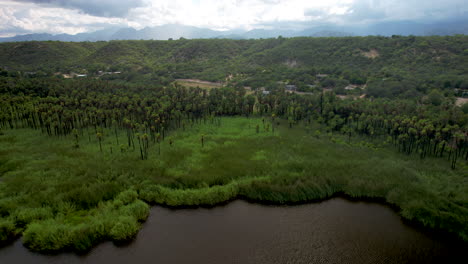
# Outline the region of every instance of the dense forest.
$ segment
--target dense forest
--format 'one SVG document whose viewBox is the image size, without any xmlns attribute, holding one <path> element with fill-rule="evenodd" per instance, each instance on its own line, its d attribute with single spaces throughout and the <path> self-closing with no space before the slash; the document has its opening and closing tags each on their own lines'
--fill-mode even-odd
<svg viewBox="0 0 468 264">
<path fill-rule="evenodd" d="M 355 197 L 381 199 L 399 208 L 402 217 L 453 234 L 466 241 L 468 237 L 468 104 L 457 104 L 456 100 L 468 94 L 468 40 L 466 36 L 442 37 L 394 37 L 312 38 L 284 38 L 257 40 L 223 40 L 116 41 L 89 43 L 38 42 L 0 44 L 0 143 L 0 242 L 6 243 L 21 234 L 25 245 L 35 251 L 52 252 L 63 250 L 83 251 L 104 240 L 123 241 L 133 238 L 148 215 L 148 204 L 161 204 L 169 206 L 210 206 L 236 198 L 268 203 L 297 203 L 323 199 L 339 194 Z M 195 78 L 220 83 L 222 88 L 183 87 L 175 80 Z"/>
<path fill-rule="evenodd" d="M 78 73 L 99 76 L 99 71 L 122 72 L 118 76 L 112 75 L 100 76 L 105 79 L 118 79 L 126 81 L 167 85 L 175 79 L 196 78 L 211 81 L 225 81 L 229 75 L 231 83 L 255 88 L 264 87 L 276 87 L 278 81 L 285 81 L 306 90 L 316 79 L 316 74 L 329 74 L 325 85 L 344 88 L 348 84 L 368 84 L 369 93 L 376 97 L 417 96 L 428 92 L 432 89 L 447 89 L 448 94 L 456 88 L 467 89 L 468 37 L 464 35 L 457 36 L 405 37 L 398 36 L 388 37 L 371 36 L 367 37 L 320 38 L 285 38 L 253 40 L 230 40 L 226 39 L 155 41 L 123 41 L 68 43 L 64 42 L 39 42 L 5 43 L 0 44 L 0 67 L 12 71 L 20 71 L 38 75 L 53 75 L 59 73 Z"/>
</svg>

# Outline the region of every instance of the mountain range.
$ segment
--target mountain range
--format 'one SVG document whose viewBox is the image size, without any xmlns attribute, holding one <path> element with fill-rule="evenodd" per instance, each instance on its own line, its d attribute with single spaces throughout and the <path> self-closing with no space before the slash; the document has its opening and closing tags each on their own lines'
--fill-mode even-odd
<svg viewBox="0 0 468 264">
<path fill-rule="evenodd" d="M 389 22 L 383 22 L 374 24 L 357 26 L 339 26 L 331 24 L 326 24 L 312 27 L 301 30 L 256 29 L 248 31 L 240 30 L 218 31 L 204 28 L 175 24 L 171 24 L 153 27 L 148 27 L 141 29 L 112 27 L 89 33 L 80 33 L 75 35 L 65 34 L 52 35 L 47 33 L 19 35 L 12 37 L 0 38 L 0 42 L 39 41 L 64 41 L 68 42 L 126 40 L 148 40 L 152 39 L 157 40 L 162 40 L 183 38 L 192 39 L 220 38 L 235 39 L 246 39 L 275 38 L 279 36 L 288 37 L 297 37 L 301 36 L 314 37 L 333 37 L 356 36 L 379 35 L 385 36 L 398 35 L 413 35 L 417 36 L 440 35 L 468 34 L 468 20 L 464 21 L 445 21 L 434 23 L 425 23 L 409 21 Z"/>
</svg>

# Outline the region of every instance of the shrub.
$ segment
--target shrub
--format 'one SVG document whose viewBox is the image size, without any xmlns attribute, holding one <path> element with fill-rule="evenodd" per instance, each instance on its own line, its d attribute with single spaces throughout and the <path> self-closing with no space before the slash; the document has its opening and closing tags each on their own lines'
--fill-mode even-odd
<svg viewBox="0 0 468 264">
<path fill-rule="evenodd" d="M 60 223 L 55 220 L 48 220 L 40 222 L 29 224 L 23 234 L 23 241 L 24 245 L 34 251 L 47 252 L 56 252 L 70 247 L 73 238 L 73 234 L 70 227 L 62 223 Z"/>
<path fill-rule="evenodd" d="M 13 220 L 9 219 L 0 219 L 0 245 L 5 243 L 11 239 L 15 236 L 15 226 Z"/>
<path fill-rule="evenodd" d="M 468 114 L 468 103 L 464 103 L 461 107 L 461 110 L 466 114 Z"/>
<path fill-rule="evenodd" d="M 10 198 L 5 198 L 0 200 L 0 217 L 4 217 L 8 216 L 11 212 L 15 211 L 19 204 L 20 203 L 16 197 L 8 197 Z"/>
<path fill-rule="evenodd" d="M 134 238 L 138 232 L 139 228 L 139 224 L 138 223 L 133 217 L 129 216 L 122 216 L 118 217 L 117 222 L 110 231 L 110 236 L 113 241 L 117 242 L 121 242 L 130 240 Z"/>
<path fill-rule="evenodd" d="M 20 227 L 23 227 L 32 222 L 38 220 L 45 220 L 53 217 L 52 209 L 48 207 L 42 207 L 38 208 L 24 208 L 17 210 L 14 214 L 16 221 L 16 225 Z"/>
<path fill-rule="evenodd" d="M 96 232 L 95 231 L 93 227 L 88 224 L 81 224 L 81 225 L 74 227 L 73 230 L 71 245 L 75 250 L 79 252 L 83 252 L 88 250 L 98 242 L 99 242 L 100 238 L 100 234 Z"/>
<path fill-rule="evenodd" d="M 116 200 L 118 200 L 122 201 L 124 205 L 132 203 L 134 201 L 138 198 L 138 195 L 136 191 L 134 190 L 126 190 L 117 195 Z"/>
<path fill-rule="evenodd" d="M 186 205 L 190 206 L 197 205 L 214 205 L 231 199 L 236 197 L 238 193 L 238 184 L 234 182 L 229 184 L 221 186 L 216 186 L 197 189 L 173 189 L 155 185 L 147 186 L 140 191 L 140 197 L 147 202 L 173 206 L 182 206 Z"/>
<path fill-rule="evenodd" d="M 444 97 L 442 93 L 437 90 L 432 90 L 428 95 L 428 99 L 429 103 L 433 104 L 433 105 L 437 106 L 441 105 L 444 99 Z"/>
<path fill-rule="evenodd" d="M 71 243 L 74 250 L 77 251 L 82 252 L 90 250 L 96 244 L 107 239 L 111 230 L 113 226 L 113 220 L 118 216 L 112 215 L 99 215 L 93 217 L 89 219 L 85 222 L 73 228 L 73 234 Z"/>
<path fill-rule="evenodd" d="M 135 218 L 136 220 L 141 221 L 145 221 L 149 215 L 149 206 L 141 200 L 137 200 L 132 203 L 128 205 L 124 206 L 120 208 L 120 214 L 131 216 Z"/>
</svg>

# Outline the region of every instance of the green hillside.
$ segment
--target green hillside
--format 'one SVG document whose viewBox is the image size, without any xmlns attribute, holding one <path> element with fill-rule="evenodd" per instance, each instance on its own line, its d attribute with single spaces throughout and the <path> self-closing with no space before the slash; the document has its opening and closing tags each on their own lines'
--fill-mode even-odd
<svg viewBox="0 0 468 264">
<path fill-rule="evenodd" d="M 336 79 L 340 79 L 353 83 L 364 83 L 370 80 L 380 80 L 385 79 L 398 82 L 398 85 L 424 93 L 433 88 L 468 88 L 468 37 L 463 35 L 449 37 L 432 36 L 428 37 L 354 37 L 332 38 L 286 38 L 251 40 L 234 40 L 220 39 L 157 41 L 121 41 L 74 43 L 68 42 L 39 42 L 5 43 L 0 44 L 0 66 L 9 70 L 54 72 L 86 71 L 91 75 L 100 70 L 112 70 L 124 72 L 123 79 L 128 73 L 141 75 L 136 79 L 145 81 L 163 78 L 170 80 L 178 78 L 195 78 L 213 81 L 224 81 L 227 75 L 244 76 L 237 80 L 246 85 L 257 87 L 264 86 L 279 81 L 288 81 L 295 84 L 308 84 L 314 82 L 316 73 L 327 73 Z"/>
</svg>

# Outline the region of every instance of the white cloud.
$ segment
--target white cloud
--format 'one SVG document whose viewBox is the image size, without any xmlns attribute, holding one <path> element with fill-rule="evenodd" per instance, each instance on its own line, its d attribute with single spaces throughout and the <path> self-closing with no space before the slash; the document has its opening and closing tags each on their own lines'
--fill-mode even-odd
<svg viewBox="0 0 468 264">
<path fill-rule="evenodd" d="M 349 10 L 354 0 L 339 0 L 321 1 L 299 0 L 229 0 L 225 1 L 209 0 L 172 0 L 170 1 L 146 1 L 144 7 L 135 9 L 129 14 L 129 18 L 140 24 L 140 27 L 173 23 L 185 24 L 216 29 L 223 29 L 244 28 L 249 29 L 266 23 L 290 21 L 313 21 L 313 17 L 306 15 L 307 11 L 312 10 L 320 10 L 323 14 L 331 15 L 346 14 Z"/>
<path fill-rule="evenodd" d="M 262 28 L 285 24 L 292 25 L 296 23 L 303 26 L 315 23 L 325 23 L 329 22 L 341 24 L 362 23 L 390 20 L 422 20 L 441 19 L 451 17 L 464 17 L 468 12 L 468 7 L 465 0 L 448 0 L 444 1 L 434 0 L 325 0 L 318 1 L 310 0 L 139 0 L 135 1 L 125 0 L 69 0 L 0 0 L 0 35 L 9 35 L 13 33 L 41 32 L 54 33 L 67 33 L 72 34 L 100 29 L 110 25 L 130 26 L 139 29 L 144 27 L 175 23 L 215 29 L 234 29 L 241 28 L 245 29 Z"/>
<path fill-rule="evenodd" d="M 69 9 L 78 10 L 84 13 L 96 16 L 109 17 L 123 17 L 127 14 L 129 10 L 143 5 L 143 0 L 96 0 L 92 1 L 86 0 L 11 0 L 14 1 L 24 3 L 34 3 L 43 6 L 48 6 L 59 7 Z"/>
<path fill-rule="evenodd" d="M 56 34 L 63 33 L 74 34 L 89 31 L 96 30 L 106 26 L 120 24 L 125 25 L 127 20 L 120 18 L 110 18 L 93 16 L 81 13 L 76 10 L 72 10 L 48 6 L 49 7 L 39 7 L 35 4 L 31 3 L 19 3 L 11 1 L 0 1 L 0 36 L 11 35 L 12 32 L 23 33 L 34 32 L 43 33 L 43 32 Z"/>
</svg>

